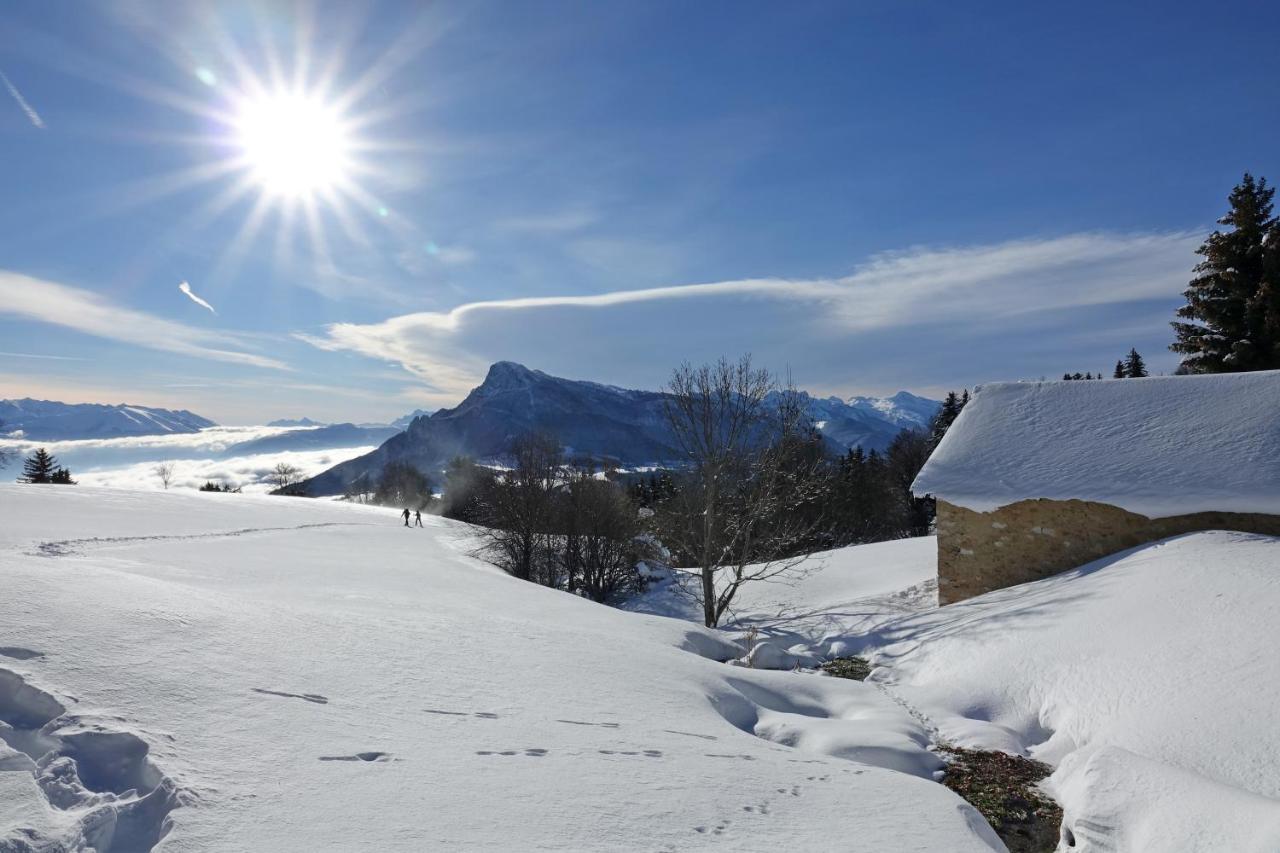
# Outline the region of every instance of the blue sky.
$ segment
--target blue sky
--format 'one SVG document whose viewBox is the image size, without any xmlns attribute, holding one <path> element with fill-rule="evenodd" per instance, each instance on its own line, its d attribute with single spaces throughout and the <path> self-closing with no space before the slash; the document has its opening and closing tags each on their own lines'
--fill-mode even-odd
<svg viewBox="0 0 1280 853">
<path fill-rule="evenodd" d="M 817 393 L 937 392 L 986 381 L 1106 369 L 1132 345 L 1158 370 L 1173 370 L 1168 323 L 1202 240 L 1242 171 L 1280 177 L 1273 81 L 1280 78 L 1280 8 L 1270 3 L 1144 4 L 754 3 L 179 4 L 10 4 L 0 34 L 0 186 L 0 395 L 177 406 L 232 424 L 289 416 L 366 421 L 457 401 L 495 359 L 513 359 L 554 374 L 656 388 L 677 362 L 749 352 Z M 297 89 L 345 129 L 343 165 L 322 190 L 286 194 L 245 147 L 246 104 L 280 105 Z M 298 168 L 326 144 L 287 128 L 270 168 Z M 183 280 L 216 314 L 177 289 Z"/>
</svg>

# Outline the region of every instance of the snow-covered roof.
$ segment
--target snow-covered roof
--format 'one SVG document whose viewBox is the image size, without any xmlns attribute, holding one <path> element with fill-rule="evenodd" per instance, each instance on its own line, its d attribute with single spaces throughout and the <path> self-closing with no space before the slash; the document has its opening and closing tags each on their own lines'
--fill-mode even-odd
<svg viewBox="0 0 1280 853">
<path fill-rule="evenodd" d="M 1237 374 L 1158 377 L 1138 379 L 993 384 L 982 387 L 952 426 L 913 484 L 916 495 L 928 494 L 976 511 L 989 511 L 1024 499 L 1077 499 L 1111 504 L 1152 518 L 1207 511 L 1280 514 L 1280 370 Z"/>
</svg>

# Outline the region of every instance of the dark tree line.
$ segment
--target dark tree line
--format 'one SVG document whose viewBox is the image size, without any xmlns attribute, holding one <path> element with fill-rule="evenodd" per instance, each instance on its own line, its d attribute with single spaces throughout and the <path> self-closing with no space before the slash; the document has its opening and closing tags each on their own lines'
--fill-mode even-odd
<svg viewBox="0 0 1280 853">
<path fill-rule="evenodd" d="M 1111 378 L 1117 379 L 1126 378 L 1139 378 L 1149 375 L 1144 360 L 1136 350 L 1132 348 L 1124 358 L 1117 360 Z M 1076 372 L 1074 373 L 1064 373 L 1062 380 L 1092 380 L 1105 378 L 1101 372 L 1095 374 L 1091 372 L 1082 373 Z"/>
<path fill-rule="evenodd" d="M 640 522 L 640 508 L 627 491 L 590 460 L 567 463 L 557 440 L 548 435 L 530 434 L 519 437 L 510 447 L 509 467 L 499 470 L 483 467 L 464 457 L 452 460 L 447 469 L 442 514 L 477 525 L 481 555 L 515 577 L 605 602 L 638 588 L 637 564 L 652 553 Z"/>
<path fill-rule="evenodd" d="M 343 496 L 349 501 L 420 510 L 429 509 L 433 502 L 433 486 L 429 478 L 411 463 L 397 460 L 387 464 L 378 478 L 366 473 L 362 474 L 347 485 Z"/>
</svg>

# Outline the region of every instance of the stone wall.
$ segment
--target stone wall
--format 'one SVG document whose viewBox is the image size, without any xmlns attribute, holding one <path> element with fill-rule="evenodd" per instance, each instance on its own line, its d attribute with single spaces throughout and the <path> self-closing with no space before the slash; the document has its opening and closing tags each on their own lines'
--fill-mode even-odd
<svg viewBox="0 0 1280 853">
<path fill-rule="evenodd" d="M 1189 532 L 1224 529 L 1280 536 L 1280 516 L 1272 515 L 1209 512 L 1153 519 L 1109 505 L 1084 501 L 1026 500 L 986 513 L 980 513 L 937 500 L 939 602 L 946 605 L 992 590 L 1043 578 L 1147 542 Z"/>
</svg>

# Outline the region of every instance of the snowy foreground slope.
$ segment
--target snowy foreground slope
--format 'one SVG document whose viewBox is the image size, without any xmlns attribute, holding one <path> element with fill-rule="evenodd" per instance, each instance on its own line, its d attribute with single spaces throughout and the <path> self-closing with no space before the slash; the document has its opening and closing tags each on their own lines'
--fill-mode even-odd
<svg viewBox="0 0 1280 853">
<path fill-rule="evenodd" d="M 0 850 L 96 849 L 100 851 L 536 849 L 583 850 L 991 850 L 1000 845 L 973 809 L 929 778 L 939 763 L 926 749 L 928 729 L 880 688 L 811 674 L 747 670 L 715 661 L 742 653 L 719 635 L 681 621 L 621 612 L 508 578 L 467 555 L 461 527 L 430 518 L 426 530 L 405 530 L 392 511 L 283 498 L 3 485 L 0 499 L 0 739 Z"/>
</svg>

